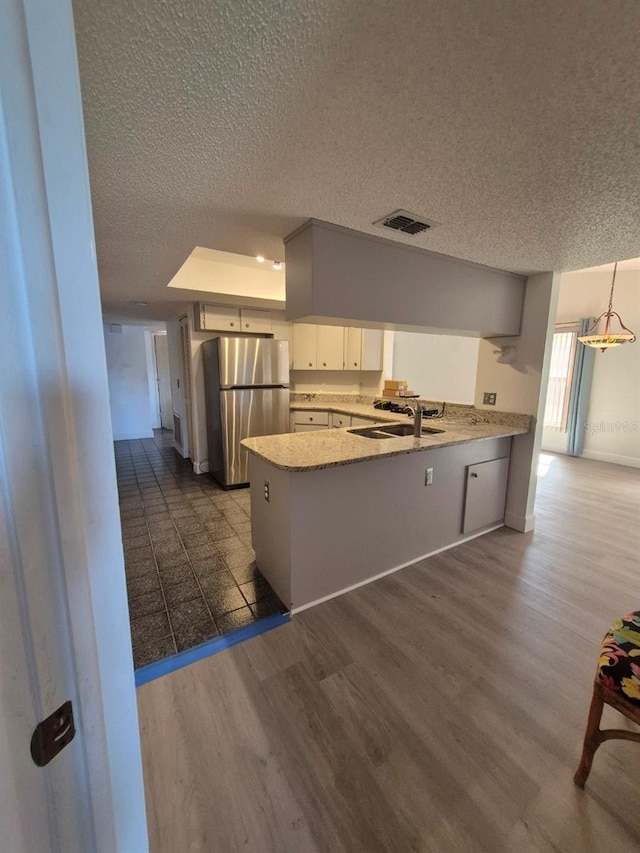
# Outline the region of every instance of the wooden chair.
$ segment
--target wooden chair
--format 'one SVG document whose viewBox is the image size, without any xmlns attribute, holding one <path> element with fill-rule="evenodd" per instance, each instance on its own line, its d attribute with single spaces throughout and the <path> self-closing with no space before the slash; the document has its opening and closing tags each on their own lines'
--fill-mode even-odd
<svg viewBox="0 0 640 853">
<path fill-rule="evenodd" d="M 601 730 L 599 726 L 604 704 L 608 704 L 636 724 L 640 726 L 640 610 L 616 620 L 603 639 L 584 741 L 582 757 L 574 778 L 575 785 L 583 788 L 590 772 L 594 754 L 602 742 L 613 739 L 623 739 L 640 743 L 640 732 L 618 729 Z"/>
</svg>

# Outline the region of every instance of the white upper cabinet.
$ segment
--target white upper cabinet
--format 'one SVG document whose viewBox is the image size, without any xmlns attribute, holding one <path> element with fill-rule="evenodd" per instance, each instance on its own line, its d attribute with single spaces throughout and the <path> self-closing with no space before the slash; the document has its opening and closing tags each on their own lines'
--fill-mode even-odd
<svg viewBox="0 0 640 853">
<path fill-rule="evenodd" d="M 379 330 L 308 324 L 293 324 L 292 370 L 370 370 L 381 371 L 383 366 L 383 332 Z"/>
<path fill-rule="evenodd" d="M 321 370 L 343 370 L 344 360 L 344 327 L 319 325 L 317 328 L 317 354 L 316 369 Z"/>
<path fill-rule="evenodd" d="M 241 308 L 240 313 L 241 331 L 245 333 L 263 334 L 272 332 L 272 324 L 270 312 L 265 310 L 253 309 L 249 309 Z"/>
<path fill-rule="evenodd" d="M 295 324 L 293 336 L 293 369 L 300 370 L 342 370 L 344 358 L 344 332 L 343 327 L 306 324 Z"/>
<path fill-rule="evenodd" d="M 350 327 L 344 329 L 344 370 L 364 370 L 381 371 L 383 367 L 383 338 L 384 334 L 382 330 L 363 329 Z"/>
<path fill-rule="evenodd" d="M 309 324 L 295 324 L 293 331 L 293 353 L 292 368 L 298 370 L 315 370 L 317 362 L 317 326 Z"/>
<path fill-rule="evenodd" d="M 198 331 L 223 331 L 232 334 L 263 334 L 272 332 L 271 315 L 269 311 L 249 308 L 245 309 L 201 303 L 197 305 L 195 311 L 196 327 Z"/>
<path fill-rule="evenodd" d="M 362 370 L 362 336 L 363 330 L 359 328 L 349 327 L 344 329 L 344 370 Z"/>
</svg>

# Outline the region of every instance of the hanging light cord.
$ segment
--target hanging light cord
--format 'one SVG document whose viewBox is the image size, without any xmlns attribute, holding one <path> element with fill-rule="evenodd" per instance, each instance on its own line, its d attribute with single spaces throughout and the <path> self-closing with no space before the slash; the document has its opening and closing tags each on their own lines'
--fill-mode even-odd
<svg viewBox="0 0 640 853">
<path fill-rule="evenodd" d="M 610 297 L 607 314 L 611 315 L 612 311 L 613 295 L 616 276 L 617 266 L 617 262 L 614 263 L 614 268 L 612 282 L 611 286 Z"/>
</svg>

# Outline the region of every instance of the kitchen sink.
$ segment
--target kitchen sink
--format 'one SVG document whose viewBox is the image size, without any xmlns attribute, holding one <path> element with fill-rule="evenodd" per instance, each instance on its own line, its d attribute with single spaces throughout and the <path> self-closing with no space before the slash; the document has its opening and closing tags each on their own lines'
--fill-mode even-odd
<svg viewBox="0 0 640 853">
<path fill-rule="evenodd" d="M 413 436 L 414 429 L 412 424 L 391 424 L 387 426 L 368 427 L 348 430 L 353 434 L 373 439 L 383 439 L 395 437 Z M 443 433 L 444 430 L 426 426 L 423 426 L 421 432 L 422 435 Z"/>
</svg>

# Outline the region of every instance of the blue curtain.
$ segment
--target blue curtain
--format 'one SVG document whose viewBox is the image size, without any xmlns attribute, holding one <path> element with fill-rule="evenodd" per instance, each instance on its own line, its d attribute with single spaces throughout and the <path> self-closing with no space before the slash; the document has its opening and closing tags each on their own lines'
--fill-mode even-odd
<svg viewBox="0 0 640 853">
<path fill-rule="evenodd" d="M 581 456 L 583 451 L 586 421 L 596 350 L 577 341 L 568 414 L 567 443 L 567 454 L 573 456 Z M 595 318 L 585 318 L 581 320 L 579 335 L 584 335 L 589 327 L 595 322 Z"/>
</svg>

